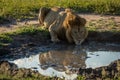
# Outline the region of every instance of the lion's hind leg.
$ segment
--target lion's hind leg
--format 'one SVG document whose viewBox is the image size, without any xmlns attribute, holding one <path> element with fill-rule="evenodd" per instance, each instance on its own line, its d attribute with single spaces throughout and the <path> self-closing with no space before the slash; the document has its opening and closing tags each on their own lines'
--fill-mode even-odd
<svg viewBox="0 0 120 80">
<path fill-rule="evenodd" d="M 47 15 L 50 11 L 50 9 L 45 7 L 41 7 L 39 11 L 38 20 L 41 25 L 44 25 L 44 20 Z"/>
</svg>

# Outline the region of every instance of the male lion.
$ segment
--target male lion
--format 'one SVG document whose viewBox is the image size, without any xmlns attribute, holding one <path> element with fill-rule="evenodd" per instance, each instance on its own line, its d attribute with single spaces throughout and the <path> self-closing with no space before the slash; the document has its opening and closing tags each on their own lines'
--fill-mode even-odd
<svg viewBox="0 0 120 80">
<path fill-rule="evenodd" d="M 60 40 L 58 39 L 66 39 L 69 43 L 73 43 L 73 42 L 77 45 L 79 45 L 84 41 L 88 34 L 88 32 L 85 27 L 86 21 L 84 18 L 82 18 L 79 16 L 74 12 L 70 9 L 66 9 L 62 8 L 54 7 L 50 9 L 46 8 L 45 9 L 44 7 L 40 9 L 39 18 L 40 24 L 43 24 L 46 29 L 47 27 L 49 31 L 51 36 L 51 41 L 55 42 L 59 42 Z"/>
</svg>

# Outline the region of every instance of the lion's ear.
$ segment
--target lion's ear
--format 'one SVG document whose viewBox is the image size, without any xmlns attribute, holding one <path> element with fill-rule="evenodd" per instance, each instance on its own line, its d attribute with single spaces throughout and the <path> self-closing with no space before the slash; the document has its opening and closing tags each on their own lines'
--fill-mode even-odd
<svg viewBox="0 0 120 80">
<path fill-rule="evenodd" d="M 68 19 L 67 20 L 69 25 L 71 25 L 71 27 L 77 25 L 75 26 L 79 26 L 80 25 L 80 21 L 79 16 L 74 13 L 70 12 L 72 13 L 68 13 L 67 16 Z"/>
<path fill-rule="evenodd" d="M 86 19 L 82 18 L 80 18 L 81 25 L 85 25 L 86 23 Z"/>
<path fill-rule="evenodd" d="M 48 13 L 49 13 L 50 9 L 45 7 L 41 7 L 39 13 L 38 19 L 40 24 L 43 24 L 45 18 Z"/>
</svg>

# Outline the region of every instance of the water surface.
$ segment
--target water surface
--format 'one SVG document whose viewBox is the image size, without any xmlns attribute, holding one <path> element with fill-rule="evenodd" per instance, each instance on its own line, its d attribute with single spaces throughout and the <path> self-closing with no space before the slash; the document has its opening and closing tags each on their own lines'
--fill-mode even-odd
<svg viewBox="0 0 120 80">
<path fill-rule="evenodd" d="M 29 56 L 30 57 L 25 57 L 14 59 L 9 59 L 10 62 L 14 63 L 20 68 L 30 68 L 34 70 L 36 70 L 41 74 L 47 76 L 56 76 L 67 79 L 67 80 L 71 80 L 76 79 L 79 68 L 96 68 L 104 66 L 107 66 L 112 62 L 116 60 L 120 59 L 120 53 L 119 49 L 120 49 L 119 45 L 107 44 L 104 47 L 99 45 L 97 47 L 89 46 L 78 47 L 67 45 L 63 45 L 59 47 L 55 46 L 49 46 L 39 47 L 38 49 L 38 53 L 33 55 Z M 107 47 L 108 46 L 110 47 Z"/>
</svg>

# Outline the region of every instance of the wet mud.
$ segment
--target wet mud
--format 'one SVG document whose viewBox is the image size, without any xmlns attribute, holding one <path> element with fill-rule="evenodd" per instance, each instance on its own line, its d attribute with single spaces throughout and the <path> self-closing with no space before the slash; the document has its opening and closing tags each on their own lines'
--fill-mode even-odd
<svg viewBox="0 0 120 80">
<path fill-rule="evenodd" d="M 18 71 L 22 68 L 20 71 L 28 76 L 31 75 L 32 72 L 30 71 L 37 71 L 37 74 L 41 74 L 45 76 L 51 76 L 66 77 L 67 80 L 72 79 L 70 80 L 74 80 L 77 76 L 78 75 L 85 76 L 87 80 L 93 80 L 110 79 L 118 79 L 120 74 L 119 71 L 120 73 L 120 59 L 120 44 L 109 43 L 101 42 L 103 43 L 93 41 L 89 42 L 84 42 L 81 46 L 77 46 L 73 44 L 69 44 L 64 42 L 58 43 L 50 43 L 48 40 L 48 42 L 40 44 L 40 45 L 30 43 L 28 44 L 24 44 L 20 46 L 10 48 L 11 53 L 1 56 L 0 60 L 3 62 L 1 62 L 0 66 L 4 65 L 4 63 L 3 61 L 10 61 L 8 62 L 4 62 L 8 65 L 14 64 L 15 68 L 11 67 L 8 71 L 12 69 L 16 69 L 17 67 Z M 7 74 L 11 72 L 12 72 L 11 74 L 16 72 L 9 71 Z M 5 70 L 7 69 L 2 69 L 4 67 L 1 67 L 1 69 L 0 70 Z M 0 71 L 0 72 L 4 72 L 3 73 L 6 71 Z M 53 74 L 54 72 L 54 76 Z"/>
<path fill-rule="evenodd" d="M 87 78 L 84 79 L 89 80 L 111 80 L 116 79 L 114 80 L 119 80 L 120 72 L 120 60 L 117 60 L 113 62 L 108 66 L 101 67 L 94 69 L 90 68 L 84 69 L 80 68 L 78 72 L 78 74 L 83 76 Z M 13 64 L 14 63 L 10 63 L 7 61 L 1 61 L 0 64 L 0 74 L 3 74 L 18 78 L 29 77 L 35 75 L 33 76 L 37 76 L 35 77 L 42 76 L 36 71 L 34 71 L 30 69 L 22 68 L 18 68 L 17 65 Z"/>
</svg>

